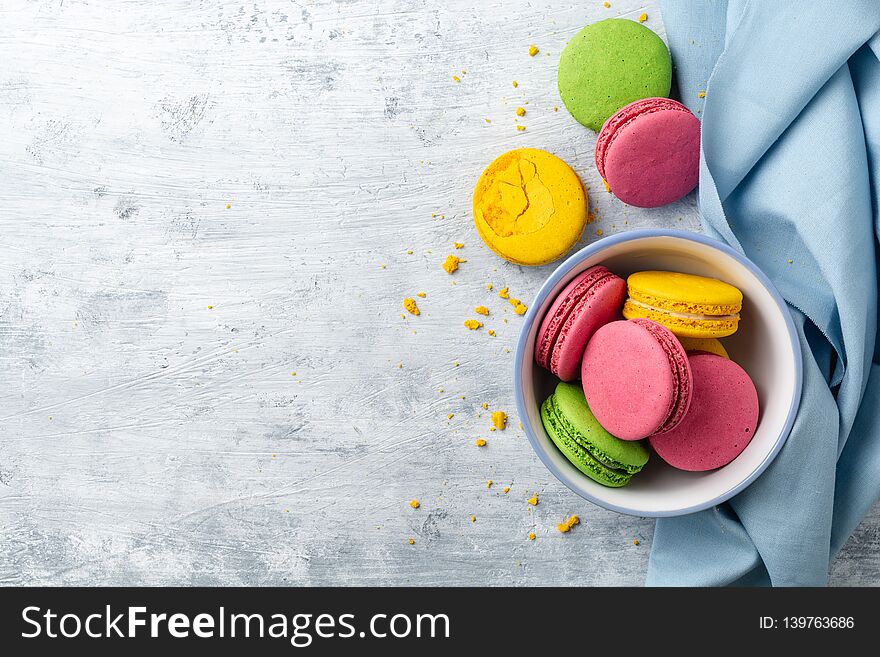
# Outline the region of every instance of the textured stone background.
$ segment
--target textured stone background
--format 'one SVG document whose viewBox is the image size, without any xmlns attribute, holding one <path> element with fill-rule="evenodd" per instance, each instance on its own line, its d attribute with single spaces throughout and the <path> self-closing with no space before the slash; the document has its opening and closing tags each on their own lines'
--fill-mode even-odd
<svg viewBox="0 0 880 657">
<path fill-rule="evenodd" d="M 480 245 L 470 218 L 470 189 L 486 163 L 508 148 L 533 145 L 555 152 L 574 166 L 589 187 L 598 217 L 583 240 L 640 226 L 699 227 L 692 198 L 655 212 L 626 208 L 604 192 L 590 160 L 595 137 L 568 117 L 557 97 L 554 68 L 564 42 L 588 21 L 649 12 L 648 25 L 663 34 L 659 12 L 638 2 L 559 1 L 437 2 L 433 0 L 213 1 L 8 0 L 0 6 L 0 525 L 0 584 L 641 584 L 654 523 L 596 509 L 557 483 L 534 456 L 518 426 L 510 384 L 511 352 L 522 321 L 486 284 L 529 301 L 552 268 L 523 269 L 501 261 Z M 833 584 L 877 584 L 880 571 L 880 510 L 876 507 L 833 566 Z M 461 326 L 477 304 L 489 305 L 496 339 Z M 451 278 L 439 268 L 455 241 L 464 242 L 462 268 Z M 491 434 L 483 402 L 511 414 L 511 428 Z M 421 316 L 401 319 L 401 300 L 425 290 Z M 573 512 L 584 522 L 564 537 L 553 526 Z M 513 109 L 525 105 L 527 131 L 516 133 Z M 541 503 L 532 509 L 525 500 L 537 491 Z M 542 50 L 534 59 L 525 52 L 532 42 Z"/>
</svg>

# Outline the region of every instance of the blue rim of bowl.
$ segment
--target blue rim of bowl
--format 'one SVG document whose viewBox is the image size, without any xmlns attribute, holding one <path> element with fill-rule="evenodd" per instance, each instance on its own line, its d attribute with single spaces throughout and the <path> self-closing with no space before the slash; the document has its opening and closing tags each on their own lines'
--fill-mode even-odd
<svg viewBox="0 0 880 657">
<path fill-rule="evenodd" d="M 624 514 L 642 517 L 668 517 L 684 515 L 704 510 L 725 502 L 746 488 L 757 479 L 775 458 L 789 436 L 799 407 L 802 390 L 802 356 L 797 332 L 787 304 L 774 285 L 758 266 L 745 256 L 724 243 L 701 234 L 669 229 L 639 229 L 606 237 L 583 248 L 565 260 L 543 284 L 532 303 L 527 314 L 517 343 L 514 362 L 514 385 L 517 409 L 532 448 L 552 474 L 574 492 L 598 506 Z M 785 321 L 794 354 L 795 368 L 795 389 L 785 423 L 773 447 L 763 460 L 745 479 L 725 492 L 709 501 L 681 509 L 654 511 L 633 510 L 600 499 L 580 489 L 579 485 L 554 464 L 540 444 L 528 418 L 521 379 L 524 354 L 530 328 L 538 319 L 537 312 L 552 289 L 581 261 L 597 252 L 622 242 L 655 237 L 671 237 L 693 241 L 712 247 L 733 258 L 754 274 L 771 295 L 781 311 Z"/>
</svg>

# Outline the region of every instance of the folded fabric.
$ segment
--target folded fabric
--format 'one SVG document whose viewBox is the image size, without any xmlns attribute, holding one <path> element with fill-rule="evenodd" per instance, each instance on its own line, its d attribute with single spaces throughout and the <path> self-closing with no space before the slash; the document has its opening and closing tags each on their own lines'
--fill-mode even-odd
<svg viewBox="0 0 880 657">
<path fill-rule="evenodd" d="M 876 0 L 797 3 L 722 0 L 702 3 L 660 2 L 675 66 L 680 97 L 702 119 L 702 150 L 698 197 L 705 232 L 741 250 L 766 272 L 791 307 L 799 333 L 804 364 L 804 384 L 800 408 L 792 432 L 778 457 L 755 483 L 727 503 L 696 514 L 657 521 L 647 580 L 648 585 L 825 585 L 831 560 L 880 495 L 880 353 L 877 349 L 877 239 L 880 226 L 880 4 Z"/>
</svg>

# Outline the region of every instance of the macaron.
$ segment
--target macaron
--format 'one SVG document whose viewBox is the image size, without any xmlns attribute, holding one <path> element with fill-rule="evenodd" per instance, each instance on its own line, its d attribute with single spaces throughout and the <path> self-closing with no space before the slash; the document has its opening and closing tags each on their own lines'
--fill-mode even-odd
<svg viewBox="0 0 880 657">
<path fill-rule="evenodd" d="M 473 197 L 473 212 L 475 225 L 482 240 L 495 253 L 508 261 L 522 265 L 543 265 L 560 258 L 580 239 L 587 220 L 587 194 L 577 174 L 563 161 L 550 153 L 538 149 L 524 148 L 510 151 L 501 155 L 489 165 L 478 180 Z"/>
<path fill-rule="evenodd" d="M 639 440 L 654 434 L 668 432 L 677 426 L 685 415 L 691 402 L 693 379 L 686 352 L 680 343 L 670 331 L 661 325 L 648 319 L 636 319 L 611 322 L 598 329 L 586 347 L 582 365 L 582 384 L 588 404 L 599 423 L 614 436 L 624 440 Z"/>
<path fill-rule="evenodd" d="M 626 297 L 626 282 L 603 266 L 598 265 L 589 268 L 574 278 L 558 295 L 544 317 L 538 331 L 535 347 L 536 362 L 564 381 L 571 381 L 579 376 L 584 351 L 589 340 L 598 328 L 609 322 L 619 318 L 621 309 Z"/>
<path fill-rule="evenodd" d="M 591 412 L 580 386 L 567 383 L 560 382 L 551 396 L 541 406 L 541 417 L 543 425 L 548 435 L 563 455 L 582 472 L 595 481 L 608 487 L 620 487 L 626 485 L 634 474 L 638 473 L 649 460 L 649 452 L 641 443 L 618 440 L 602 427 Z"/>
<path fill-rule="evenodd" d="M 717 279 L 676 272 L 656 271 L 644 271 L 632 274 L 627 278 L 628 296 L 623 309 L 623 314 L 626 319 L 646 318 L 662 324 L 679 337 L 694 338 L 718 338 L 730 335 L 737 331 L 742 307 L 743 295 L 738 288 Z"/>
<path fill-rule="evenodd" d="M 687 352 L 689 356 L 697 352 L 714 354 L 727 359 L 731 358 L 723 344 L 717 338 L 696 338 L 678 337 L 679 341 Z"/>
<path fill-rule="evenodd" d="M 624 19 L 608 19 L 586 26 L 568 42 L 561 55 L 558 70 L 558 88 L 565 107 L 577 121 L 598 133 L 606 120 L 623 106 L 642 98 L 668 96 L 671 88 L 672 70 L 671 56 L 665 43 L 652 31 L 639 23 Z"/>
<path fill-rule="evenodd" d="M 618 111 L 604 123 L 595 145 L 595 160 L 598 171 L 614 195 L 626 204 L 644 208 L 657 207 L 671 203 L 685 196 L 696 187 L 699 177 L 700 143 L 700 122 L 690 110 L 679 102 L 666 98 L 647 98 L 627 105 Z"/>
<path fill-rule="evenodd" d="M 716 469 L 729 463 L 742 453 L 754 436 L 759 416 L 759 402 L 756 389 L 748 374 L 735 362 L 713 354 L 697 354 L 689 357 L 693 378 L 693 397 L 690 408 L 678 426 L 663 434 L 651 436 L 649 442 L 659 456 L 672 467 L 689 471 L 704 471 Z"/>
</svg>

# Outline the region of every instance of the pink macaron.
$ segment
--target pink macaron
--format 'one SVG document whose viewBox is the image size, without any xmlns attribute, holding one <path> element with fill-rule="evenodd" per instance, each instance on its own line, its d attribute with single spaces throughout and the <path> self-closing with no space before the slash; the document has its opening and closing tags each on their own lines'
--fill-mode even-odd
<svg viewBox="0 0 880 657">
<path fill-rule="evenodd" d="M 593 266 L 575 277 L 559 294 L 545 315 L 538 331 L 535 347 L 535 358 L 537 363 L 550 371 L 564 381 L 572 381 L 578 377 L 585 348 L 592 335 L 602 326 L 620 317 L 621 309 L 626 298 L 627 289 L 625 281 L 602 266 Z"/>
<path fill-rule="evenodd" d="M 662 206 L 681 198 L 693 190 L 698 183 L 700 150 L 700 122 L 688 108 L 676 101 L 666 98 L 646 98 L 626 105 L 610 117 L 604 124 L 596 142 L 595 161 L 599 172 L 614 195 L 627 204 L 646 208 Z"/>
<path fill-rule="evenodd" d="M 582 383 L 589 407 L 600 424 L 611 434 L 624 440 L 638 440 L 656 434 L 671 431 L 681 422 L 691 403 L 693 380 L 691 370 L 685 350 L 673 334 L 660 324 L 647 319 L 634 319 L 608 323 L 597 331 L 587 345 L 582 364 Z"/>
<path fill-rule="evenodd" d="M 693 396 L 690 408 L 678 426 L 664 434 L 651 436 L 649 442 L 660 457 L 675 468 L 690 471 L 702 471 L 713 470 L 729 463 L 743 451 L 754 436 L 759 416 L 759 403 L 756 388 L 747 373 L 735 362 L 713 354 L 700 353 L 691 355 L 689 359 L 694 381 Z"/>
</svg>

